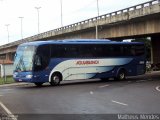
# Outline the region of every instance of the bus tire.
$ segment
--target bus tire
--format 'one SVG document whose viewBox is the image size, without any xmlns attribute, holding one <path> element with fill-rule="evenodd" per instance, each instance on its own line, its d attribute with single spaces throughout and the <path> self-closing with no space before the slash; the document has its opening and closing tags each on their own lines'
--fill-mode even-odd
<svg viewBox="0 0 160 120">
<path fill-rule="evenodd" d="M 38 82 L 34 83 L 37 87 L 41 87 L 43 84 L 43 82 Z"/>
<path fill-rule="evenodd" d="M 54 73 L 51 77 L 51 82 L 49 83 L 53 86 L 55 86 L 59 85 L 62 80 L 62 77 L 60 73 Z"/>
<path fill-rule="evenodd" d="M 124 71 L 123 69 L 119 71 L 117 75 L 118 76 L 114 78 L 117 80 L 125 80 L 126 78 L 126 74 L 125 69 Z"/>
</svg>

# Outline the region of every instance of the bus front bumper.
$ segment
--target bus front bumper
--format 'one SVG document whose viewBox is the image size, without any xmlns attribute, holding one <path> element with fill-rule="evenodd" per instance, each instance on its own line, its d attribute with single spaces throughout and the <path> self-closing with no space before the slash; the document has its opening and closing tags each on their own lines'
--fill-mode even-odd
<svg viewBox="0 0 160 120">
<path fill-rule="evenodd" d="M 33 76 L 31 72 L 24 73 L 22 72 L 14 72 L 13 77 L 13 79 L 17 82 L 33 82 Z"/>
</svg>

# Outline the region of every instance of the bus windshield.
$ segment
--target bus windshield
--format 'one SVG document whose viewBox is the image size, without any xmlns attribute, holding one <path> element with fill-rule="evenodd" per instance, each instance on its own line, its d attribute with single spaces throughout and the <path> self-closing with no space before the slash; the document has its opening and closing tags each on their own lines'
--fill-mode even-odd
<svg viewBox="0 0 160 120">
<path fill-rule="evenodd" d="M 33 65 L 33 58 L 35 51 L 36 47 L 34 46 L 22 46 L 18 47 L 15 57 L 14 68 L 14 70 L 15 72 L 32 71 Z"/>
</svg>

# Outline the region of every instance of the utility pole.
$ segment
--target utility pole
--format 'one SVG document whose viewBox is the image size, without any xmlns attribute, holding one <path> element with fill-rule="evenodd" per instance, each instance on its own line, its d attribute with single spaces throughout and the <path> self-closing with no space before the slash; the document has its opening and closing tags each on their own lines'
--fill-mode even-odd
<svg viewBox="0 0 160 120">
<path fill-rule="evenodd" d="M 8 41 L 9 44 L 9 25 L 11 24 L 7 24 L 5 26 L 7 27 L 7 31 Z"/>
<path fill-rule="evenodd" d="M 23 18 L 25 17 L 18 17 L 20 18 L 21 26 L 21 39 L 23 39 Z"/>
<path fill-rule="evenodd" d="M 38 20 L 38 35 L 40 32 L 39 23 L 40 25 L 39 20 L 39 9 L 42 7 L 35 7 L 36 10 L 37 8 Z"/>
<path fill-rule="evenodd" d="M 98 16 L 97 16 L 96 29 L 96 39 L 98 39 L 98 29 L 99 19 L 98 21 L 99 13 L 99 4 L 98 0 L 97 1 L 97 12 Z"/>
<path fill-rule="evenodd" d="M 62 0 L 60 0 L 61 10 L 61 27 L 63 27 L 63 11 Z"/>
</svg>

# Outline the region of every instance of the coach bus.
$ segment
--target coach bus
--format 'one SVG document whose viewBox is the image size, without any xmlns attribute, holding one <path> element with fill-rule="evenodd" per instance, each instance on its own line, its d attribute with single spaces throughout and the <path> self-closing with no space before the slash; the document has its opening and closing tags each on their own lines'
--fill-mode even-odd
<svg viewBox="0 0 160 120">
<path fill-rule="evenodd" d="M 88 79 L 92 79 L 99 78 L 103 80 L 110 78 L 114 78 L 118 80 L 124 80 L 128 76 L 133 76 L 140 75 L 145 73 L 145 68 L 146 63 L 145 58 L 145 47 L 144 43 L 138 42 L 117 42 L 108 40 L 98 39 L 100 40 L 84 39 L 76 39 L 74 40 L 62 40 L 42 41 L 38 41 L 25 43 L 18 46 L 15 56 L 14 63 L 14 70 L 13 77 L 15 81 L 24 82 L 28 82 L 35 83 L 35 85 L 40 86 L 44 83 L 48 82 L 52 85 L 59 85 L 61 81 L 65 80 Z"/>
</svg>

